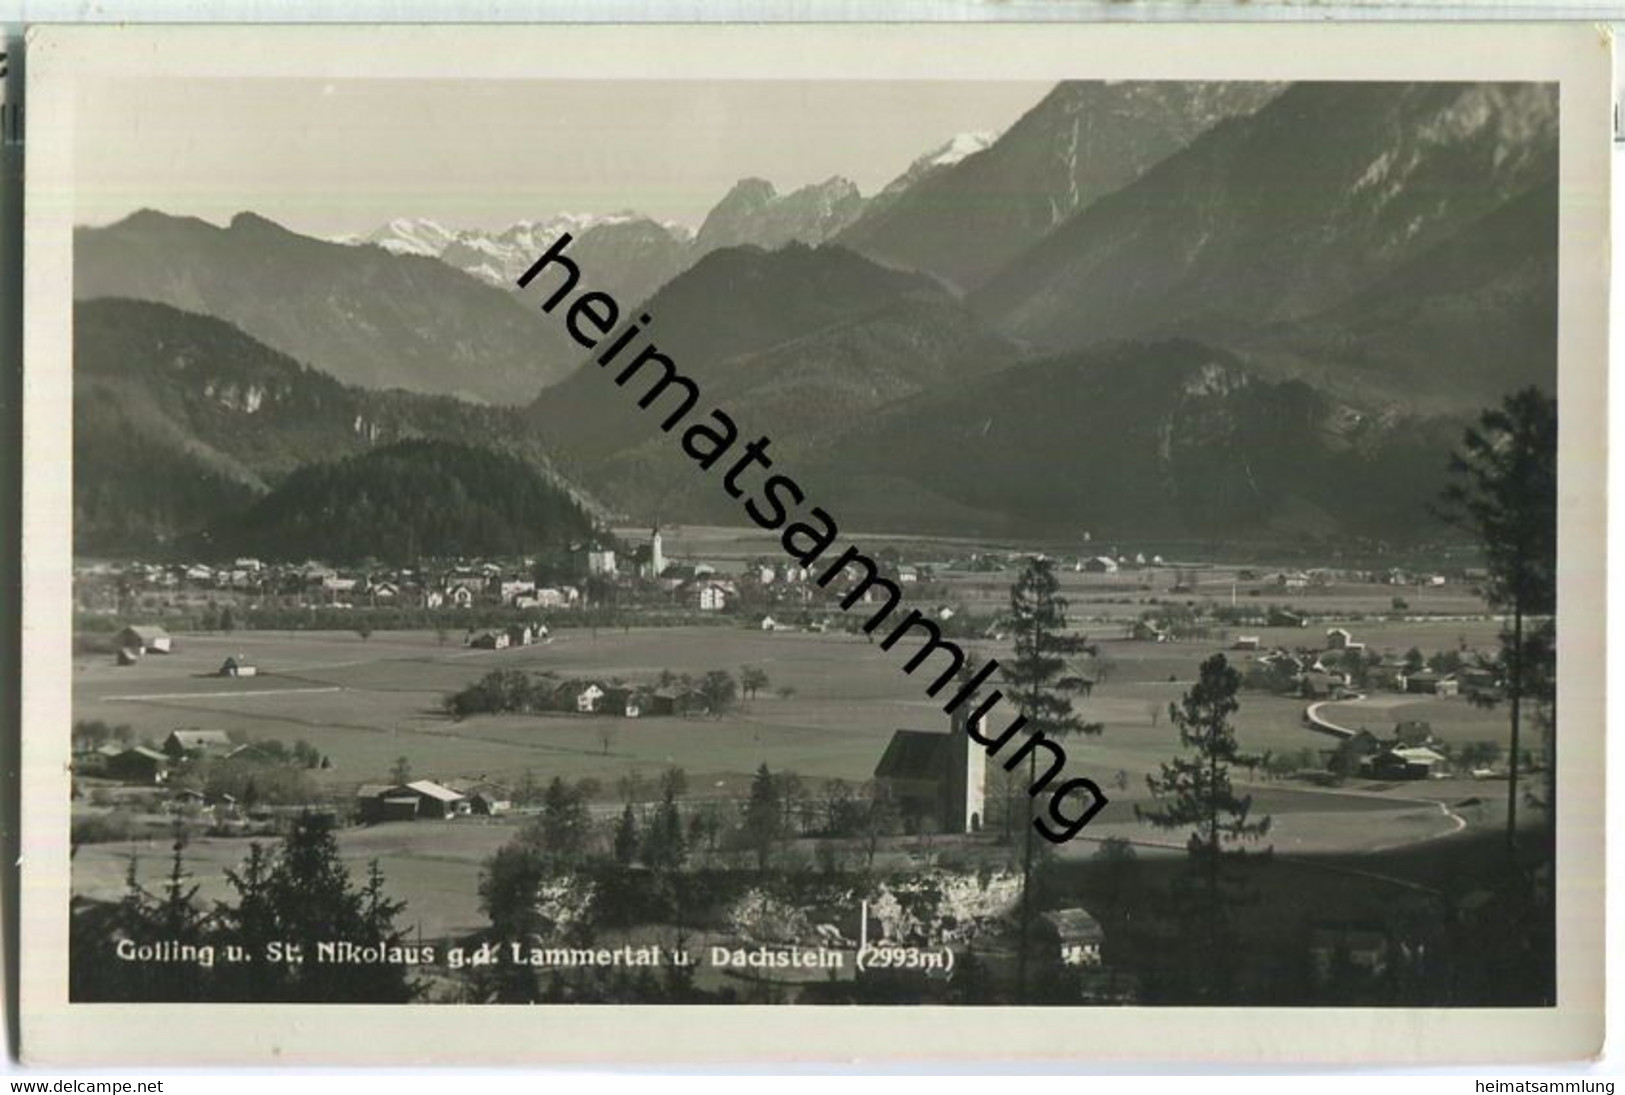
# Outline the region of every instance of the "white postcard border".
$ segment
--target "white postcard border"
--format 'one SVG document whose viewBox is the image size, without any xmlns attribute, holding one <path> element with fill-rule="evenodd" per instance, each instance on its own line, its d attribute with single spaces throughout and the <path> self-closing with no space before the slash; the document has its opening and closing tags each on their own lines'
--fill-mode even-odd
<svg viewBox="0 0 1625 1095">
<path fill-rule="evenodd" d="M 22 1051 L 27 1062 L 85 1065 L 644 1063 L 702 1061 L 1013 1060 L 1417 1063 L 1580 1059 L 1599 1052 L 1602 1038 L 1603 707 L 1607 249 L 1611 38 L 1600 28 L 1582 26 L 1214 25 L 840 25 L 805 26 L 327 27 L 43 27 L 30 31 L 25 307 L 24 453 Z M 1560 81 L 1562 87 L 1560 235 L 1560 712 L 1568 739 L 1560 753 L 1559 1006 L 1549 1009 L 1301 1009 L 274 1005 L 69 1004 L 67 998 L 71 582 L 73 101 L 80 81 L 151 77 L 718 79 L 736 79 L 1172 79 Z"/>
</svg>

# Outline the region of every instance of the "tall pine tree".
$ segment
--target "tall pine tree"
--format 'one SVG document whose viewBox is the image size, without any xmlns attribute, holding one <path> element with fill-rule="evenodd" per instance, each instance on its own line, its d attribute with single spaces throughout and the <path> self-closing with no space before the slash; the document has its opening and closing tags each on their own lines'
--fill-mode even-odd
<svg viewBox="0 0 1625 1095">
<path fill-rule="evenodd" d="M 1237 795 L 1228 776 L 1231 765 L 1257 762 L 1240 751 L 1231 718 L 1238 710 L 1239 674 L 1220 653 L 1202 662 L 1197 680 L 1178 703 L 1170 704 L 1169 715 L 1189 753 L 1161 764 L 1159 774 L 1146 777 L 1149 788 L 1159 803 L 1155 808 L 1136 807 L 1137 815 L 1160 829 L 1191 829 L 1187 847 L 1192 871 L 1181 887 L 1181 911 L 1197 930 L 1186 934 L 1194 953 L 1184 967 L 1192 979 L 1188 992 L 1200 999 L 1213 1001 L 1234 990 L 1231 980 L 1235 948 L 1229 936 L 1228 905 L 1239 900 L 1224 867 L 1246 854 L 1244 844 L 1261 839 L 1270 831 L 1270 817 L 1251 818 L 1251 795 Z"/>
<path fill-rule="evenodd" d="M 1076 735 L 1100 735 L 1104 725 L 1084 720 L 1073 708 L 1074 698 L 1087 696 L 1092 684 L 1073 670 L 1069 659 L 1095 652 L 1085 639 L 1067 632 L 1067 601 L 1058 594 L 1059 584 L 1052 561 L 1042 557 L 1030 558 L 1010 591 L 1010 606 L 1005 622 L 1013 637 L 1014 657 L 1000 668 L 1011 700 L 1025 720 L 1024 732 L 1058 741 Z M 1025 813 L 1018 963 L 1018 997 L 1026 1002 L 1033 918 L 1036 913 L 1034 882 L 1036 832 L 1034 821 L 1034 797 L 1039 791 L 1037 767 L 1038 748 L 1027 749 L 1029 794 L 1022 796 Z M 1020 752 L 1014 750 L 1003 766 L 1009 771 L 1019 761 Z"/>
<path fill-rule="evenodd" d="M 1555 400 L 1531 386 L 1506 398 L 1500 407 L 1485 411 L 1477 425 L 1465 431 L 1461 448 L 1452 455 L 1450 470 L 1457 479 L 1447 488 L 1436 512 L 1447 522 L 1476 536 L 1484 552 L 1489 578 L 1483 591 L 1488 603 L 1509 616 L 1500 639 L 1510 714 L 1509 774 L 1506 836 L 1509 859 L 1515 862 L 1522 724 L 1525 699 L 1533 700 L 1547 727 L 1546 770 L 1555 772 L 1555 734 L 1556 637 L 1555 632 L 1557 545 L 1557 409 Z M 1555 817 L 1555 779 L 1548 791 L 1548 821 Z"/>
</svg>

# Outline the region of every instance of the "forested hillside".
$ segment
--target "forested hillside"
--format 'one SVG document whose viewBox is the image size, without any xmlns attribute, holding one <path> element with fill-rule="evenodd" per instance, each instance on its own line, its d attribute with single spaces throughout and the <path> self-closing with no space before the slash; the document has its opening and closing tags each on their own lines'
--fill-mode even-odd
<svg viewBox="0 0 1625 1095">
<path fill-rule="evenodd" d="M 421 556 L 443 557 L 535 554 L 592 532 L 590 519 L 566 494 L 546 481 L 522 459 L 469 445 L 433 440 L 405 441 L 342 460 L 312 464 L 298 470 L 243 515 L 220 522 L 207 533 L 208 546 L 222 553 L 249 553 L 266 560 L 322 559 L 337 563 L 371 558 L 407 564 Z"/>
</svg>

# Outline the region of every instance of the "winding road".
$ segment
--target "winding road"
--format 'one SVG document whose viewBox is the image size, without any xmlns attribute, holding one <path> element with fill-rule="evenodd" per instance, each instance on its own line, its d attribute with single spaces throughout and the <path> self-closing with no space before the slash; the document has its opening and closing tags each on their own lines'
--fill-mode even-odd
<svg viewBox="0 0 1625 1095">
<path fill-rule="evenodd" d="M 1367 698 L 1365 694 L 1356 694 L 1340 699 L 1319 701 L 1311 704 L 1304 710 L 1304 719 L 1310 728 L 1343 739 L 1352 738 L 1356 732 L 1331 722 L 1320 715 L 1320 709 L 1331 704 L 1359 703 Z"/>
<path fill-rule="evenodd" d="M 1343 740 L 1351 739 L 1357 732 L 1332 722 L 1320 714 L 1321 708 L 1333 704 L 1353 704 L 1366 700 L 1366 694 L 1355 694 L 1341 699 L 1318 701 L 1307 706 L 1304 712 L 1304 719 L 1308 728 Z M 1467 828 L 1468 822 L 1442 801 L 1432 800 L 1411 800 L 1427 803 L 1436 807 L 1452 826 L 1448 831 L 1411 841 L 1406 841 L 1373 849 L 1378 851 L 1453 835 Z"/>
</svg>

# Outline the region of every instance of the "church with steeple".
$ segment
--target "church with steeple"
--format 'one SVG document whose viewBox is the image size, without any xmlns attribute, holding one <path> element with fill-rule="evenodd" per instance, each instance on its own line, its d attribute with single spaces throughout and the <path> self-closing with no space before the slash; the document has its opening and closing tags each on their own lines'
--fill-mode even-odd
<svg viewBox="0 0 1625 1095">
<path fill-rule="evenodd" d="M 964 704 L 952 715 L 947 732 L 904 729 L 896 730 L 875 770 L 875 778 L 897 804 L 906 823 L 917 832 L 972 833 L 980 831 L 985 821 L 987 751 L 971 738 Z M 978 720 L 977 731 L 984 732 L 983 719 Z"/>
</svg>

